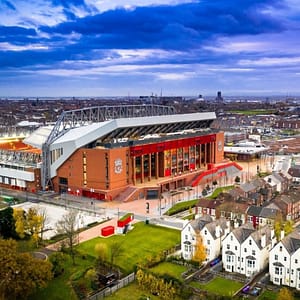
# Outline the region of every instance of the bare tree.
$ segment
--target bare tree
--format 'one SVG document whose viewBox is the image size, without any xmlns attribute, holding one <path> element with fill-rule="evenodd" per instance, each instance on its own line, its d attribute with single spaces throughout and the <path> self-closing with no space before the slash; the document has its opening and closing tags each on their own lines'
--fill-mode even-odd
<svg viewBox="0 0 300 300">
<path fill-rule="evenodd" d="M 43 234 L 46 230 L 46 226 L 50 223 L 50 218 L 47 212 L 46 208 L 42 207 L 39 207 L 37 211 L 38 215 L 40 215 L 42 218 L 41 222 L 40 235 L 41 240 L 43 241 Z"/>
<path fill-rule="evenodd" d="M 78 244 L 79 239 L 79 235 L 77 231 L 77 218 L 78 212 L 74 210 L 69 210 L 68 213 L 63 216 L 61 220 L 57 222 L 56 226 L 56 230 L 58 234 L 61 234 L 66 236 L 66 237 L 65 241 L 68 248 L 69 248 L 70 254 L 72 258 L 73 265 L 75 265 L 75 250 L 74 248 L 76 244 Z"/>
</svg>

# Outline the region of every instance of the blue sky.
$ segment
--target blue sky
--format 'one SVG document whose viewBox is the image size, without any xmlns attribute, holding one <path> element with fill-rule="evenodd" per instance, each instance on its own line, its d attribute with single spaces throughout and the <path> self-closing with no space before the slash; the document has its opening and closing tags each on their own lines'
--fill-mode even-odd
<svg viewBox="0 0 300 300">
<path fill-rule="evenodd" d="M 23 96 L 33 97 L 50 96 L 134 96 L 155 94 L 192 96 L 203 95 L 215 95 L 219 89 L 225 95 L 300 95 L 300 9 L 299 0 L 189 0 L 128 0 L 0 0 L 0 97 Z"/>
</svg>

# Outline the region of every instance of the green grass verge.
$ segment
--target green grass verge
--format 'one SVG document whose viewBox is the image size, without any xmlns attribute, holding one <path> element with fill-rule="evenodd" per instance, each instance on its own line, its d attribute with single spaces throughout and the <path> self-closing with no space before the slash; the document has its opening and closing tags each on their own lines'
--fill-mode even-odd
<svg viewBox="0 0 300 300">
<path fill-rule="evenodd" d="M 262 115 L 273 114 L 277 111 L 275 110 L 271 110 L 259 109 L 256 109 L 252 110 L 232 110 L 228 111 L 228 112 L 240 114 L 247 115 Z"/>
<path fill-rule="evenodd" d="M 194 207 L 198 201 L 198 199 L 195 199 L 193 200 L 181 202 L 176 203 L 175 205 L 168 210 L 165 214 L 166 215 L 170 216 L 185 210 L 189 209 L 190 207 Z"/>
<path fill-rule="evenodd" d="M 182 282 L 183 280 L 181 276 L 182 273 L 188 270 L 187 269 L 185 266 L 183 266 L 168 262 L 163 262 L 150 269 L 150 271 L 157 275 L 161 276 L 165 275 L 170 276 L 177 279 Z"/>
<path fill-rule="evenodd" d="M 231 296 L 243 286 L 243 284 L 242 283 L 226 279 L 219 277 L 217 277 L 211 281 L 207 284 L 201 284 L 197 282 L 191 282 L 190 286 L 194 287 L 211 292 L 211 293 L 223 296 Z"/>
<path fill-rule="evenodd" d="M 110 249 L 110 245 L 116 242 L 122 241 L 122 247 L 124 250 L 121 256 L 116 258 L 115 263 L 118 266 L 127 274 L 128 274 L 134 271 L 137 264 L 144 264 L 148 258 L 155 256 L 161 253 L 165 250 L 169 249 L 180 243 L 180 231 L 171 229 L 147 224 L 140 222 L 133 225 L 134 228 L 125 235 L 117 235 L 106 238 L 101 238 L 101 237 L 90 240 L 80 244 L 76 249 L 81 253 L 90 255 L 95 257 L 95 244 L 102 243 L 106 244 L 108 249 Z"/>
<path fill-rule="evenodd" d="M 208 199 L 213 199 L 217 198 L 220 193 L 225 192 L 229 190 L 231 190 L 235 187 L 233 186 L 227 186 L 225 187 L 219 187 L 214 190 L 212 194 L 212 196 L 211 194 L 208 198 L 207 196 Z"/>
<path fill-rule="evenodd" d="M 73 289 L 71 285 L 71 278 L 75 276 L 79 272 L 83 272 L 91 266 L 94 265 L 94 258 L 86 256 L 85 260 L 80 256 L 76 257 L 75 261 L 77 265 L 73 266 L 71 259 L 67 254 L 64 266 L 64 270 L 65 270 L 63 274 L 55 278 L 50 282 L 46 288 L 37 291 L 37 292 L 30 296 L 30 300 L 39 300 L 43 299 L 52 300 L 66 300 L 64 299 L 73 300 L 79 300 Z"/>
</svg>

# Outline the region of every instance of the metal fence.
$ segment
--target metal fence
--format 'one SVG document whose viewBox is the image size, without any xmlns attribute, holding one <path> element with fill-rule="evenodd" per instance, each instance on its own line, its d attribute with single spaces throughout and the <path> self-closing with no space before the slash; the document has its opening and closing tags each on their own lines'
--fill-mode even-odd
<svg viewBox="0 0 300 300">
<path fill-rule="evenodd" d="M 131 274 L 120 280 L 119 280 L 117 284 L 111 287 L 108 287 L 101 291 L 87 298 L 87 300 L 98 300 L 103 299 L 108 296 L 109 296 L 118 290 L 126 286 L 135 280 L 135 273 L 131 273 Z"/>
</svg>

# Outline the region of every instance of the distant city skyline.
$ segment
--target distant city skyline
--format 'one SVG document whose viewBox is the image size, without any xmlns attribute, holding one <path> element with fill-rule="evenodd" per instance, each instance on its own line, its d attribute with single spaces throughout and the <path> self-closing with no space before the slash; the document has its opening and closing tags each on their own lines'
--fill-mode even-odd
<svg viewBox="0 0 300 300">
<path fill-rule="evenodd" d="M 224 97 L 241 95 L 258 96 L 280 95 L 285 96 L 300 96 L 300 6 L 298 0 L 235 0 L 205 0 L 201 1 L 185 0 L 131 0 L 127 1 L 91 0 L 2 0 L 0 4 L 0 97 L 83 97 L 156 95 L 173 96 L 214 96 L 221 90 Z"/>
</svg>

